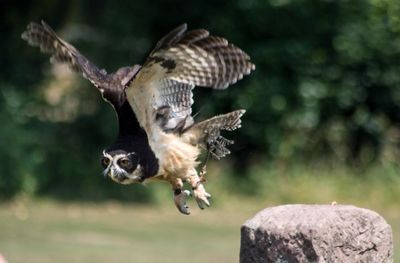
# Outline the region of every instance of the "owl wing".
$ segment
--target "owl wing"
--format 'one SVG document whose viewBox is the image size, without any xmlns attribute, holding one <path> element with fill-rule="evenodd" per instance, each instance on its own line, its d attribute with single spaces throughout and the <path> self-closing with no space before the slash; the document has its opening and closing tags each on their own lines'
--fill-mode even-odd
<svg viewBox="0 0 400 263">
<path fill-rule="evenodd" d="M 192 124 L 191 107 L 193 103 L 193 97 L 192 90 L 195 86 L 208 87 L 215 89 L 224 89 L 241 79 L 255 69 L 255 65 L 251 63 L 250 58 L 246 53 L 223 38 L 210 35 L 208 31 L 202 29 L 187 31 L 187 25 L 183 24 L 169 33 L 158 42 L 139 73 L 129 86 L 127 90 L 139 87 L 152 90 L 147 92 L 152 95 L 148 100 L 136 101 L 136 110 L 146 109 L 149 104 L 158 111 L 156 116 L 162 121 L 158 122 L 164 130 L 181 130 Z M 130 91 L 131 96 L 135 96 L 135 91 Z M 133 102 L 134 98 L 128 97 L 128 100 Z M 140 117 L 140 113 L 135 113 Z"/>
<path fill-rule="evenodd" d="M 106 70 L 101 70 L 92 63 L 86 58 L 73 46 L 56 35 L 52 28 L 43 21 L 39 24 L 32 21 L 27 27 L 27 30 L 20 36 L 32 46 L 38 46 L 43 53 L 48 53 L 52 55 L 51 60 L 53 62 L 59 62 L 66 63 L 74 70 L 82 73 L 84 77 L 91 81 L 96 87 L 101 87 L 107 75 Z"/>
<path fill-rule="evenodd" d="M 102 94 L 104 99 L 115 106 L 121 105 L 121 100 L 125 99 L 123 88 L 130 78 L 131 78 L 136 74 L 140 67 L 139 66 L 122 68 L 115 74 L 108 74 L 104 69 L 100 69 L 79 52 L 76 48 L 56 35 L 52 28 L 43 21 L 39 24 L 32 21 L 27 27 L 27 30 L 21 34 L 22 39 L 26 40 L 30 45 L 39 47 L 42 52 L 51 54 L 51 62 L 59 62 L 68 64 L 72 69 L 83 74 L 83 76 L 99 89 Z"/>
</svg>

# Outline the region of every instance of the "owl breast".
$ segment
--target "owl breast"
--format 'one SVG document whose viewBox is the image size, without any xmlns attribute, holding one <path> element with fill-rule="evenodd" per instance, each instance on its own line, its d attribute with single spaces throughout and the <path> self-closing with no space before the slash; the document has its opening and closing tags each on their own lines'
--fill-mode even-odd
<svg viewBox="0 0 400 263">
<path fill-rule="evenodd" d="M 190 170 L 196 167 L 198 164 L 197 158 L 200 152 L 199 148 L 195 146 L 186 143 L 182 141 L 180 137 L 174 134 L 167 133 L 160 131 L 152 134 L 149 138 L 149 143 L 151 147 L 159 161 L 160 167 L 158 174 L 158 176 L 164 177 L 172 175 L 180 177 L 184 176 Z"/>
</svg>

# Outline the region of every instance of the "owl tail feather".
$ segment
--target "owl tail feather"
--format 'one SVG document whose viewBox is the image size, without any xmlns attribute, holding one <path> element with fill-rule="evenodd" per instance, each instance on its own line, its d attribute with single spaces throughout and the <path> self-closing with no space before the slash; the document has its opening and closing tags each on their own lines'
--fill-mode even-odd
<svg viewBox="0 0 400 263">
<path fill-rule="evenodd" d="M 235 142 L 227 139 L 220 135 L 221 130 L 225 130 L 232 131 L 236 129 L 241 127 L 241 117 L 245 112 L 245 110 L 237 110 L 226 114 L 220 115 L 215 116 L 209 119 L 195 124 L 182 133 L 182 136 L 189 138 L 192 144 L 198 144 L 204 147 L 217 159 L 224 157 L 230 153 L 226 146 L 230 145 Z"/>
</svg>

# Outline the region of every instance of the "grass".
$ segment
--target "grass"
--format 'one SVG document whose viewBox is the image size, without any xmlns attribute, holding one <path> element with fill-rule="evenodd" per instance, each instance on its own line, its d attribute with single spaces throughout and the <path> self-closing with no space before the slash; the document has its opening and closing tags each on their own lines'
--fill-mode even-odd
<svg viewBox="0 0 400 263">
<path fill-rule="evenodd" d="M 222 211 L 216 208 L 201 212 L 193 208 L 192 216 L 184 216 L 177 213 L 172 205 L 143 207 L 139 206 L 123 205 L 117 203 L 93 204 L 60 203 L 48 201 L 6 204 L 1 206 L 0 219 L 0 250 L 10 262 L 110 262 L 204 262 L 237 262 L 239 250 L 239 226 L 248 217 L 256 212 L 256 208 L 238 211 L 226 207 Z"/>
<path fill-rule="evenodd" d="M 0 251 L 11 263 L 26 262 L 38 263 L 55 262 L 133 262 L 137 263 L 152 262 L 176 263 L 183 262 L 238 262 L 240 239 L 240 225 L 258 211 L 266 207 L 288 203 L 330 203 L 334 201 L 343 204 L 350 204 L 374 210 L 381 214 L 392 226 L 395 242 L 395 262 L 400 260 L 400 211 L 398 203 L 400 199 L 400 174 L 398 168 L 373 167 L 360 175 L 357 171 L 336 167 L 336 169 L 301 166 L 283 168 L 276 166 L 255 168 L 246 180 L 238 178 L 234 183 L 228 175 L 229 169 L 218 167 L 210 167 L 208 190 L 214 195 L 213 207 L 201 212 L 192 201 L 192 216 L 179 215 L 172 203 L 171 194 L 165 185 L 156 184 L 147 186 L 156 192 L 159 200 L 157 204 L 145 206 L 125 204 L 114 201 L 99 203 L 78 203 L 31 199 L 22 196 L 11 202 L 0 204 Z M 238 183 L 242 190 L 239 194 Z"/>
</svg>

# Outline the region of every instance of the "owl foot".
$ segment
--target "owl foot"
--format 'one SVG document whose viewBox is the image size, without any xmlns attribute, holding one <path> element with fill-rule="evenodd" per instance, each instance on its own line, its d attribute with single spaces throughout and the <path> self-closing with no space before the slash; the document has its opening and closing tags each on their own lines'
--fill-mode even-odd
<svg viewBox="0 0 400 263">
<path fill-rule="evenodd" d="M 178 209 L 182 214 L 188 215 L 190 214 L 189 207 L 186 203 L 187 197 L 191 197 L 193 195 L 189 192 L 191 191 L 186 190 L 182 191 L 182 189 L 175 189 L 174 192 L 174 200 L 175 204 Z"/>
<path fill-rule="evenodd" d="M 211 195 L 205 191 L 204 185 L 200 183 L 195 187 L 193 189 L 194 196 L 197 203 L 200 209 L 204 209 L 206 205 L 208 208 L 210 205 L 210 201 Z"/>
</svg>

